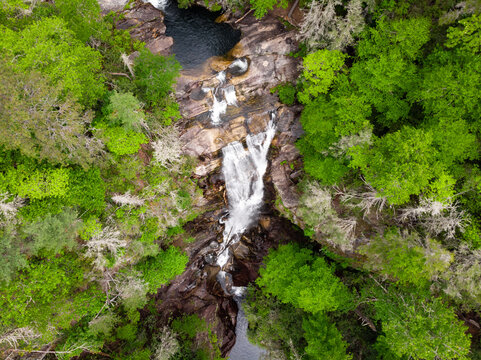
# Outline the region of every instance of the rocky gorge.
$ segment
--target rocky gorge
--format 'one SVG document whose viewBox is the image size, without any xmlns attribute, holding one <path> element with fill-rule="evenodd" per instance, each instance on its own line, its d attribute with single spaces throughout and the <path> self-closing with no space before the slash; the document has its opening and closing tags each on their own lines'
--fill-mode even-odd
<svg viewBox="0 0 481 360">
<path fill-rule="evenodd" d="M 253 135 L 264 131 L 269 121 L 271 111 L 276 113 L 276 132 L 269 155 L 269 164 L 264 180 L 266 191 L 258 225 L 246 232 L 231 250 L 233 255 L 225 267 L 232 274 L 233 286 L 245 286 L 256 279 L 263 258 L 274 244 L 304 236 L 301 231 L 293 231 L 292 224 L 275 210 L 275 204 L 281 204 L 290 209 L 295 209 L 298 199 L 295 184 L 298 173 L 291 164 L 299 161 L 299 154 L 294 144 L 303 132 L 299 121 L 300 107 L 283 105 L 271 91 L 276 85 L 297 79 L 298 73 L 298 59 L 290 55 L 297 50 L 296 31 L 287 29 L 275 15 L 269 15 L 260 22 L 250 15 L 244 17 L 239 13 L 222 15 L 222 21 L 241 31 L 241 39 L 229 53 L 224 56 L 211 57 L 199 67 L 182 71 L 178 79 L 175 97 L 180 106 L 182 118 L 178 123 L 183 154 L 197 158 L 198 162 L 193 175 L 204 192 L 204 213 L 186 226 L 187 232 L 197 240 L 185 248 L 190 260 L 184 273 L 176 278 L 169 286 L 162 287 L 156 295 L 159 326 L 167 323 L 171 317 L 180 314 L 197 314 L 213 325 L 223 357 L 227 355 L 235 343 L 235 332 L 238 307 L 232 296 L 226 295 L 216 277 L 220 269 L 215 263 L 215 250 L 221 245 L 223 226 L 218 222 L 225 214 L 227 203 L 224 180 L 221 173 L 222 148 L 235 141 L 243 143 L 249 134 Z M 171 54 L 174 42 L 172 37 L 167 36 L 163 13 L 149 3 L 138 3 L 126 10 L 122 10 L 122 16 L 116 27 L 128 30 L 132 37 L 144 41 L 151 52 L 161 55 Z M 222 96 L 226 97 L 229 90 L 234 99 L 227 102 L 219 115 L 219 123 L 213 124 L 212 115 Z M 112 2 L 105 2 L 105 10 L 111 10 Z M 236 66 L 241 61 L 242 67 Z"/>
</svg>

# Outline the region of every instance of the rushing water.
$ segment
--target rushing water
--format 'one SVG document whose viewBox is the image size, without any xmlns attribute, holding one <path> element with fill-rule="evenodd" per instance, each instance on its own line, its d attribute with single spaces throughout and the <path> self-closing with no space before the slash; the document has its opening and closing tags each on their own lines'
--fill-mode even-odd
<svg viewBox="0 0 481 360">
<path fill-rule="evenodd" d="M 229 246 L 239 241 L 241 236 L 256 220 L 263 201 L 264 191 L 263 177 L 266 171 L 268 163 L 267 154 L 272 140 L 275 134 L 275 114 L 271 112 L 271 118 L 265 131 L 254 135 L 249 134 L 246 138 L 247 152 L 241 142 L 236 141 L 231 143 L 222 149 L 223 155 L 222 171 L 225 181 L 229 206 L 229 211 L 227 219 L 224 222 L 223 242 L 218 253 L 217 264 L 222 268 L 226 264 L 229 257 Z"/>
<path fill-rule="evenodd" d="M 175 1 L 163 0 L 149 0 L 150 3 L 163 12 L 165 16 L 164 21 L 166 28 L 166 35 L 170 36 L 174 39 L 173 52 L 180 63 L 185 69 L 190 69 L 202 64 L 204 61 L 213 56 L 220 56 L 226 54 L 240 39 L 241 31 L 233 29 L 230 25 L 223 23 L 216 23 L 215 20 L 220 14 L 220 12 L 212 12 L 200 6 L 192 6 L 187 9 L 179 9 Z"/>
</svg>

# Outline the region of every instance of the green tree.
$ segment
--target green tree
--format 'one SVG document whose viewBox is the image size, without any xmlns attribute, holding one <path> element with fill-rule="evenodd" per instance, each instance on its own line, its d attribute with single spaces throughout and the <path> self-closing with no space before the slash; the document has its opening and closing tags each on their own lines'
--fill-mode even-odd
<svg viewBox="0 0 481 360">
<path fill-rule="evenodd" d="M 25 255 L 21 251 L 21 247 L 22 245 L 12 229 L 7 228 L 0 230 L 0 257 L 3 259 L 0 263 L 0 288 L 5 283 L 9 283 L 12 278 L 16 275 L 17 271 L 23 268 L 27 265 L 27 260 Z"/>
<path fill-rule="evenodd" d="M 156 257 L 149 257 L 144 261 L 136 265 L 136 268 L 142 272 L 142 278 L 148 285 L 148 293 L 155 293 L 162 285 L 167 284 L 174 278 L 185 270 L 186 265 L 189 261 L 189 257 L 174 246 L 170 246 L 167 250 L 160 252 Z"/>
<path fill-rule="evenodd" d="M 266 296 L 260 288 L 249 287 L 246 301 L 242 304 L 249 325 L 248 330 L 248 337 L 251 342 L 259 345 L 271 352 L 282 350 L 287 355 L 287 359 L 291 357 L 293 352 L 302 353 L 303 349 L 306 345 L 304 338 L 304 332 L 301 319 L 306 316 L 304 312 L 289 304 L 284 304 L 275 298 Z M 294 347 L 293 349 L 290 344 Z"/>
<path fill-rule="evenodd" d="M 99 39 L 105 37 L 107 29 L 106 25 L 103 21 L 100 12 L 100 7 L 98 1 L 94 0 L 84 0 L 80 1 L 76 0 L 55 0 L 55 6 L 58 10 L 58 15 L 66 22 L 68 26 L 76 35 L 76 36 L 81 42 L 86 43 L 92 38 Z"/>
<path fill-rule="evenodd" d="M 283 8 L 287 8 L 288 2 L 287 0 L 250 0 L 251 8 L 254 9 L 254 16 L 258 19 L 260 19 L 266 15 L 268 11 L 273 9 L 275 5 L 276 6 L 279 6 Z"/>
<path fill-rule="evenodd" d="M 431 294 L 426 294 L 417 290 L 408 288 L 404 289 L 392 286 L 386 290 L 376 286 L 365 290 L 369 300 L 374 300 L 375 319 L 382 322 L 383 335 L 378 338 L 378 342 L 389 348 L 391 352 L 400 358 L 405 356 L 417 359 L 429 360 L 444 359 L 468 359 L 470 344 L 470 336 L 465 333 L 467 329 L 457 317 L 453 309 L 446 306 L 440 298 L 433 298 Z"/>
<path fill-rule="evenodd" d="M 100 130 L 98 136 L 102 138 L 105 142 L 109 151 L 116 155 L 125 155 L 137 153 L 140 148 L 142 144 L 148 143 L 147 137 L 142 133 L 137 132 L 132 130 L 128 130 L 122 127 L 106 127 L 101 125 L 96 127 Z"/>
<path fill-rule="evenodd" d="M 7 60 L 0 59 L 0 144 L 11 150 L 18 149 L 25 155 L 41 160 L 46 159 L 53 163 L 76 163 L 86 168 L 100 159 L 102 144 L 99 140 L 88 136 L 86 127 L 92 120 L 91 113 L 82 111 L 81 106 L 61 94 L 65 94 L 60 84 L 55 86 L 49 85 L 47 79 L 34 71 L 30 71 L 24 74 L 15 72 L 13 67 L 7 65 Z"/>
<path fill-rule="evenodd" d="M 79 170 L 81 169 L 70 171 L 68 201 L 71 206 L 77 206 L 84 210 L 86 210 L 91 213 L 98 214 L 102 212 L 106 205 L 105 201 L 106 185 L 100 174 L 100 170 L 97 168 L 92 168 L 87 171 Z"/>
<path fill-rule="evenodd" d="M 317 313 L 304 318 L 302 322 L 302 326 L 305 332 L 304 336 L 307 342 L 307 346 L 305 350 L 306 354 L 309 355 L 309 359 L 318 360 L 332 359 L 333 360 L 348 360 L 352 359 L 352 355 L 346 354 L 347 345 L 338 329 L 329 320 L 326 315 L 322 313 Z"/>
<path fill-rule="evenodd" d="M 61 253 L 65 250 L 71 250 L 76 246 L 75 238 L 80 225 L 75 211 L 67 207 L 60 213 L 55 215 L 49 214 L 42 218 L 32 223 L 28 224 L 22 228 L 23 238 L 30 239 L 29 250 L 30 254 L 53 255 Z"/>
<path fill-rule="evenodd" d="M 416 233 L 400 235 L 398 228 L 391 228 L 384 233 L 370 240 L 369 244 L 364 246 L 359 251 L 368 257 L 366 265 L 370 270 L 377 270 L 398 280 L 402 283 L 411 283 L 416 285 L 423 286 L 433 278 L 447 270 L 452 260 L 452 256 L 448 251 L 443 249 L 435 240 L 427 239 L 422 241 Z"/>
<path fill-rule="evenodd" d="M 415 62 L 421 55 L 421 48 L 429 39 L 429 31 L 430 23 L 427 19 L 419 18 L 388 22 L 384 19 L 378 22 L 376 28 L 370 28 L 364 32 L 357 48 L 359 60 L 352 65 L 350 79 L 368 103 L 372 104 L 379 114 L 376 119 L 381 125 L 388 127 L 399 122 L 403 122 L 407 118 L 411 105 L 405 98 L 407 93 L 415 87 L 417 67 Z"/>
<path fill-rule="evenodd" d="M 109 121 L 109 125 L 114 126 L 122 126 L 129 130 L 139 131 L 142 123 L 144 119 L 144 115 L 141 104 L 135 96 L 131 93 L 118 93 L 115 90 L 109 98 L 109 104 L 105 107 L 104 111 L 107 115 L 107 120 Z"/>
<path fill-rule="evenodd" d="M 422 104 L 427 122 L 430 126 L 453 127 L 465 126 L 462 120 L 466 121 L 469 131 L 480 134 L 480 128 L 481 109 L 479 105 L 481 98 L 481 65 L 479 61 L 479 55 L 474 55 L 468 52 L 455 49 L 451 51 L 436 51 L 427 58 L 415 91 L 411 92 L 410 97 Z M 455 146 L 456 151 L 463 155 L 459 160 L 463 160 L 473 154 L 468 150 L 473 141 L 469 132 L 464 129 L 456 134 L 457 130 L 447 133 L 452 140 L 448 139 L 449 144 L 460 143 Z M 452 120 L 456 125 L 448 125 Z"/>
<path fill-rule="evenodd" d="M 458 47 L 464 51 L 470 52 L 474 54 L 481 52 L 481 15 L 475 14 L 458 22 L 460 26 L 456 27 L 451 27 L 448 29 L 446 46 L 450 48 Z"/>
<path fill-rule="evenodd" d="M 338 50 L 319 50 L 309 54 L 303 59 L 302 85 L 303 89 L 298 94 L 299 100 L 303 103 L 308 103 L 311 97 L 315 98 L 321 94 L 326 94 L 335 80 L 337 73 L 339 73 L 344 65 L 344 62 L 347 56 Z"/>
<path fill-rule="evenodd" d="M 351 305 L 352 296 L 344 285 L 333 273 L 333 268 L 328 265 L 323 258 L 313 256 L 311 251 L 300 247 L 296 244 L 280 245 L 277 250 L 270 252 L 265 259 L 266 266 L 260 270 L 260 276 L 255 282 L 267 293 L 276 296 L 282 303 L 289 303 L 306 311 L 314 313 L 337 310 L 347 310 Z"/>
<path fill-rule="evenodd" d="M 57 336 L 57 331 L 69 328 L 72 322 L 80 320 L 84 316 L 93 316 L 100 310 L 106 298 L 96 285 L 88 287 L 84 279 L 84 268 L 76 256 L 68 254 L 61 257 L 53 257 L 49 259 L 31 261 L 25 269 L 12 281 L 8 285 L 0 286 L 0 306 L 2 310 L 0 314 L 0 326 L 5 328 L 24 327 L 29 326 L 42 335 L 41 342 L 43 344 L 50 342 Z M 82 287 L 86 290 L 78 291 Z"/>
<path fill-rule="evenodd" d="M 68 28 L 62 19 L 51 17 L 37 21 L 18 32 L 3 28 L 0 40 L 0 50 L 8 56 L 14 59 L 15 69 L 25 72 L 37 70 L 50 79 L 52 85 L 62 85 L 64 91 L 62 96 L 71 96 L 85 106 L 91 106 L 104 94 L 105 90 L 100 72 L 101 68 L 101 57 L 100 53 L 85 45 L 75 38 L 75 34 Z"/>
<path fill-rule="evenodd" d="M 355 147 L 351 149 L 352 160 L 350 166 L 360 168 L 367 182 L 379 191 L 381 195 L 386 197 L 391 204 L 398 205 L 408 202 L 411 195 L 418 195 L 437 177 L 442 173 L 442 169 L 437 161 L 439 152 L 432 146 L 433 138 L 431 133 L 409 127 L 405 127 L 396 132 L 388 134 L 381 138 L 376 138 L 372 147 L 364 146 Z"/>
<path fill-rule="evenodd" d="M 134 67 L 135 79 L 135 83 L 138 89 L 140 98 L 150 106 L 165 106 L 168 102 L 167 97 L 172 90 L 177 76 L 181 68 L 180 64 L 176 61 L 174 56 L 166 57 L 152 54 L 149 50 L 143 49 L 135 60 Z"/>
</svg>

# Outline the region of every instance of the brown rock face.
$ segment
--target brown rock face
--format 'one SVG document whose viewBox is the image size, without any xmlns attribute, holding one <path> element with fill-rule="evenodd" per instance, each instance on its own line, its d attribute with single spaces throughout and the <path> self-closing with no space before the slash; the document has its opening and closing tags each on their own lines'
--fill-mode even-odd
<svg viewBox="0 0 481 360">
<path fill-rule="evenodd" d="M 117 23 L 117 28 L 127 30 L 133 38 L 137 39 L 146 43 L 146 46 L 152 53 L 162 55 L 167 55 L 171 54 L 171 50 L 173 43 L 173 39 L 165 35 L 166 28 L 164 24 L 164 18 L 163 14 L 149 3 L 143 3 L 141 4 L 137 4 L 130 9 L 123 11 L 124 18 Z"/>
</svg>

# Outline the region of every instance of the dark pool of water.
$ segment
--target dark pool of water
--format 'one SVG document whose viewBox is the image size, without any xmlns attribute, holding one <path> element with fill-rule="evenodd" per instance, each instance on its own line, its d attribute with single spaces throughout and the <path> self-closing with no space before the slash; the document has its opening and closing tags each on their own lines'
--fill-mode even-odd
<svg viewBox="0 0 481 360">
<path fill-rule="evenodd" d="M 171 1 L 162 9 L 165 15 L 164 22 L 166 26 L 166 35 L 171 36 L 174 40 L 173 51 L 177 59 L 185 69 L 190 69 L 199 65 L 212 56 L 220 56 L 225 54 L 234 47 L 236 43 L 240 40 L 241 32 L 224 23 L 216 23 L 215 19 L 222 13 L 218 12 L 211 12 L 204 8 L 199 6 L 193 6 L 187 9 L 178 9 L 176 1 Z"/>
</svg>

